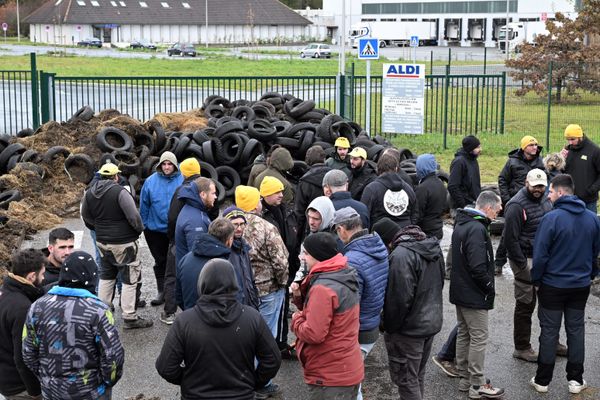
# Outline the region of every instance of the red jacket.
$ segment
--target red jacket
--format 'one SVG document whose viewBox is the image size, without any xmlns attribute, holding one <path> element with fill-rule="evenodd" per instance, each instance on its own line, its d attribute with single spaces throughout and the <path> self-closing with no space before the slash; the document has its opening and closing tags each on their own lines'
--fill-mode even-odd
<svg viewBox="0 0 600 400">
<path fill-rule="evenodd" d="M 347 267 L 347 258 L 338 253 L 337 256 L 314 265 L 300 287 L 308 287 L 303 310 L 295 313 L 292 319 L 292 329 L 297 337 L 297 347 L 298 357 L 304 369 L 304 379 L 307 384 L 327 386 L 351 386 L 359 384 L 364 379 L 364 365 L 358 341 L 359 325 L 359 306 L 358 283 L 354 271 Z"/>
</svg>

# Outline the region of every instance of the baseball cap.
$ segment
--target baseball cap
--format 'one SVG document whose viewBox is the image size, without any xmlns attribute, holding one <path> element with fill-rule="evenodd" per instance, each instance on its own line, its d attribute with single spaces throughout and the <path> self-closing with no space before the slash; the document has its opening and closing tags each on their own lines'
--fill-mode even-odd
<svg viewBox="0 0 600 400">
<path fill-rule="evenodd" d="M 360 147 L 355 147 L 349 154 L 350 157 L 360 157 L 366 160 L 367 158 L 367 151 Z"/>
<path fill-rule="evenodd" d="M 354 218 L 359 217 L 359 215 L 355 209 L 351 207 L 347 206 L 349 207 L 344 207 L 334 212 L 334 218 L 332 224 L 335 225 L 345 222 Z"/>
<path fill-rule="evenodd" d="M 545 172 L 540 169 L 536 169 L 529 170 L 529 172 L 526 179 L 529 184 L 529 185 L 534 186 L 542 185 L 547 186 L 547 176 Z"/>
<path fill-rule="evenodd" d="M 103 176 L 113 176 L 121 172 L 117 166 L 114 164 L 109 162 L 102 165 L 103 166 L 99 169 L 98 173 Z"/>
<path fill-rule="evenodd" d="M 334 145 L 336 147 L 347 148 L 351 148 L 349 140 L 345 137 L 338 137 L 335 142 Z"/>
</svg>

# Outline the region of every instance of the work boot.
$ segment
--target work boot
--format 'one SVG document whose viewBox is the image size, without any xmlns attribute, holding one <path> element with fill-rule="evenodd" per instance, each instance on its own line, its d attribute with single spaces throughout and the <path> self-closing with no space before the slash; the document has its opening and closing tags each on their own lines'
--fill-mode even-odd
<svg viewBox="0 0 600 400">
<path fill-rule="evenodd" d="M 134 329 L 147 328 L 152 326 L 153 325 L 153 321 L 139 317 L 135 319 L 124 319 L 124 324 L 123 328 L 126 329 Z"/>
<path fill-rule="evenodd" d="M 562 357 L 567 357 L 568 355 L 568 350 L 567 346 L 560 343 L 557 346 L 556 355 Z"/>
<path fill-rule="evenodd" d="M 436 366 L 437 365 L 447 376 L 455 378 L 455 377 L 459 377 L 459 371 L 458 371 L 454 362 L 446 360 L 443 360 L 437 356 L 432 356 L 432 360 Z"/>
<path fill-rule="evenodd" d="M 513 353 L 513 357 L 519 359 L 529 362 L 537 362 L 538 357 L 538 353 L 536 352 L 530 347 L 529 349 L 523 350 L 517 350 L 515 349 Z"/>
<path fill-rule="evenodd" d="M 468 399 L 476 399 L 487 398 L 485 399 L 494 398 L 499 398 L 503 396 L 504 392 L 504 388 L 496 388 L 491 385 L 488 379 L 486 384 L 478 386 L 474 385 L 470 387 L 469 392 Z"/>
<path fill-rule="evenodd" d="M 165 303 L 164 292 L 161 291 L 160 293 L 159 291 L 157 297 L 150 302 L 151 306 L 157 306 L 161 305 Z"/>
<path fill-rule="evenodd" d="M 270 384 L 266 386 L 261 389 L 255 391 L 255 399 L 260 399 L 260 400 L 269 398 L 273 396 L 278 395 L 281 391 L 280 387 L 277 384 L 271 383 Z"/>
</svg>

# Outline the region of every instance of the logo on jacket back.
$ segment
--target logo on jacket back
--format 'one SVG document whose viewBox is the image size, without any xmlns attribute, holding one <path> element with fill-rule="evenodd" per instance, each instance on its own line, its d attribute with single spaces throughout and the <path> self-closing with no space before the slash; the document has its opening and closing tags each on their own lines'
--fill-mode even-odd
<svg viewBox="0 0 600 400">
<path fill-rule="evenodd" d="M 388 189 L 385 193 L 383 198 L 383 202 L 384 208 L 389 215 L 394 216 L 400 216 L 405 212 L 408 207 L 409 201 L 408 194 L 404 190 L 398 191 L 392 191 Z"/>
</svg>

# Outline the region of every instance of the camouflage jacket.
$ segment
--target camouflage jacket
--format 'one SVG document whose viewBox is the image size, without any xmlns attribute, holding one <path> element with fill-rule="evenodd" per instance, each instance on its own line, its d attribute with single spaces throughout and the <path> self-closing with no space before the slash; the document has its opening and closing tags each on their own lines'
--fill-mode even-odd
<svg viewBox="0 0 600 400">
<path fill-rule="evenodd" d="M 288 252 L 281 236 L 276 227 L 259 216 L 252 214 L 246 214 L 247 224 L 243 237 L 251 247 L 249 254 L 251 263 L 255 277 L 255 283 L 261 297 L 274 292 L 286 286 L 288 277 Z"/>
<path fill-rule="evenodd" d="M 31 305 L 23 330 L 23 359 L 28 368 L 37 376 L 41 384 L 43 398 L 52 400 L 56 399 L 65 400 L 75 399 L 82 400 L 103 398 L 122 376 L 124 353 L 111 311 L 103 302 L 86 290 L 57 286 Z"/>
</svg>

